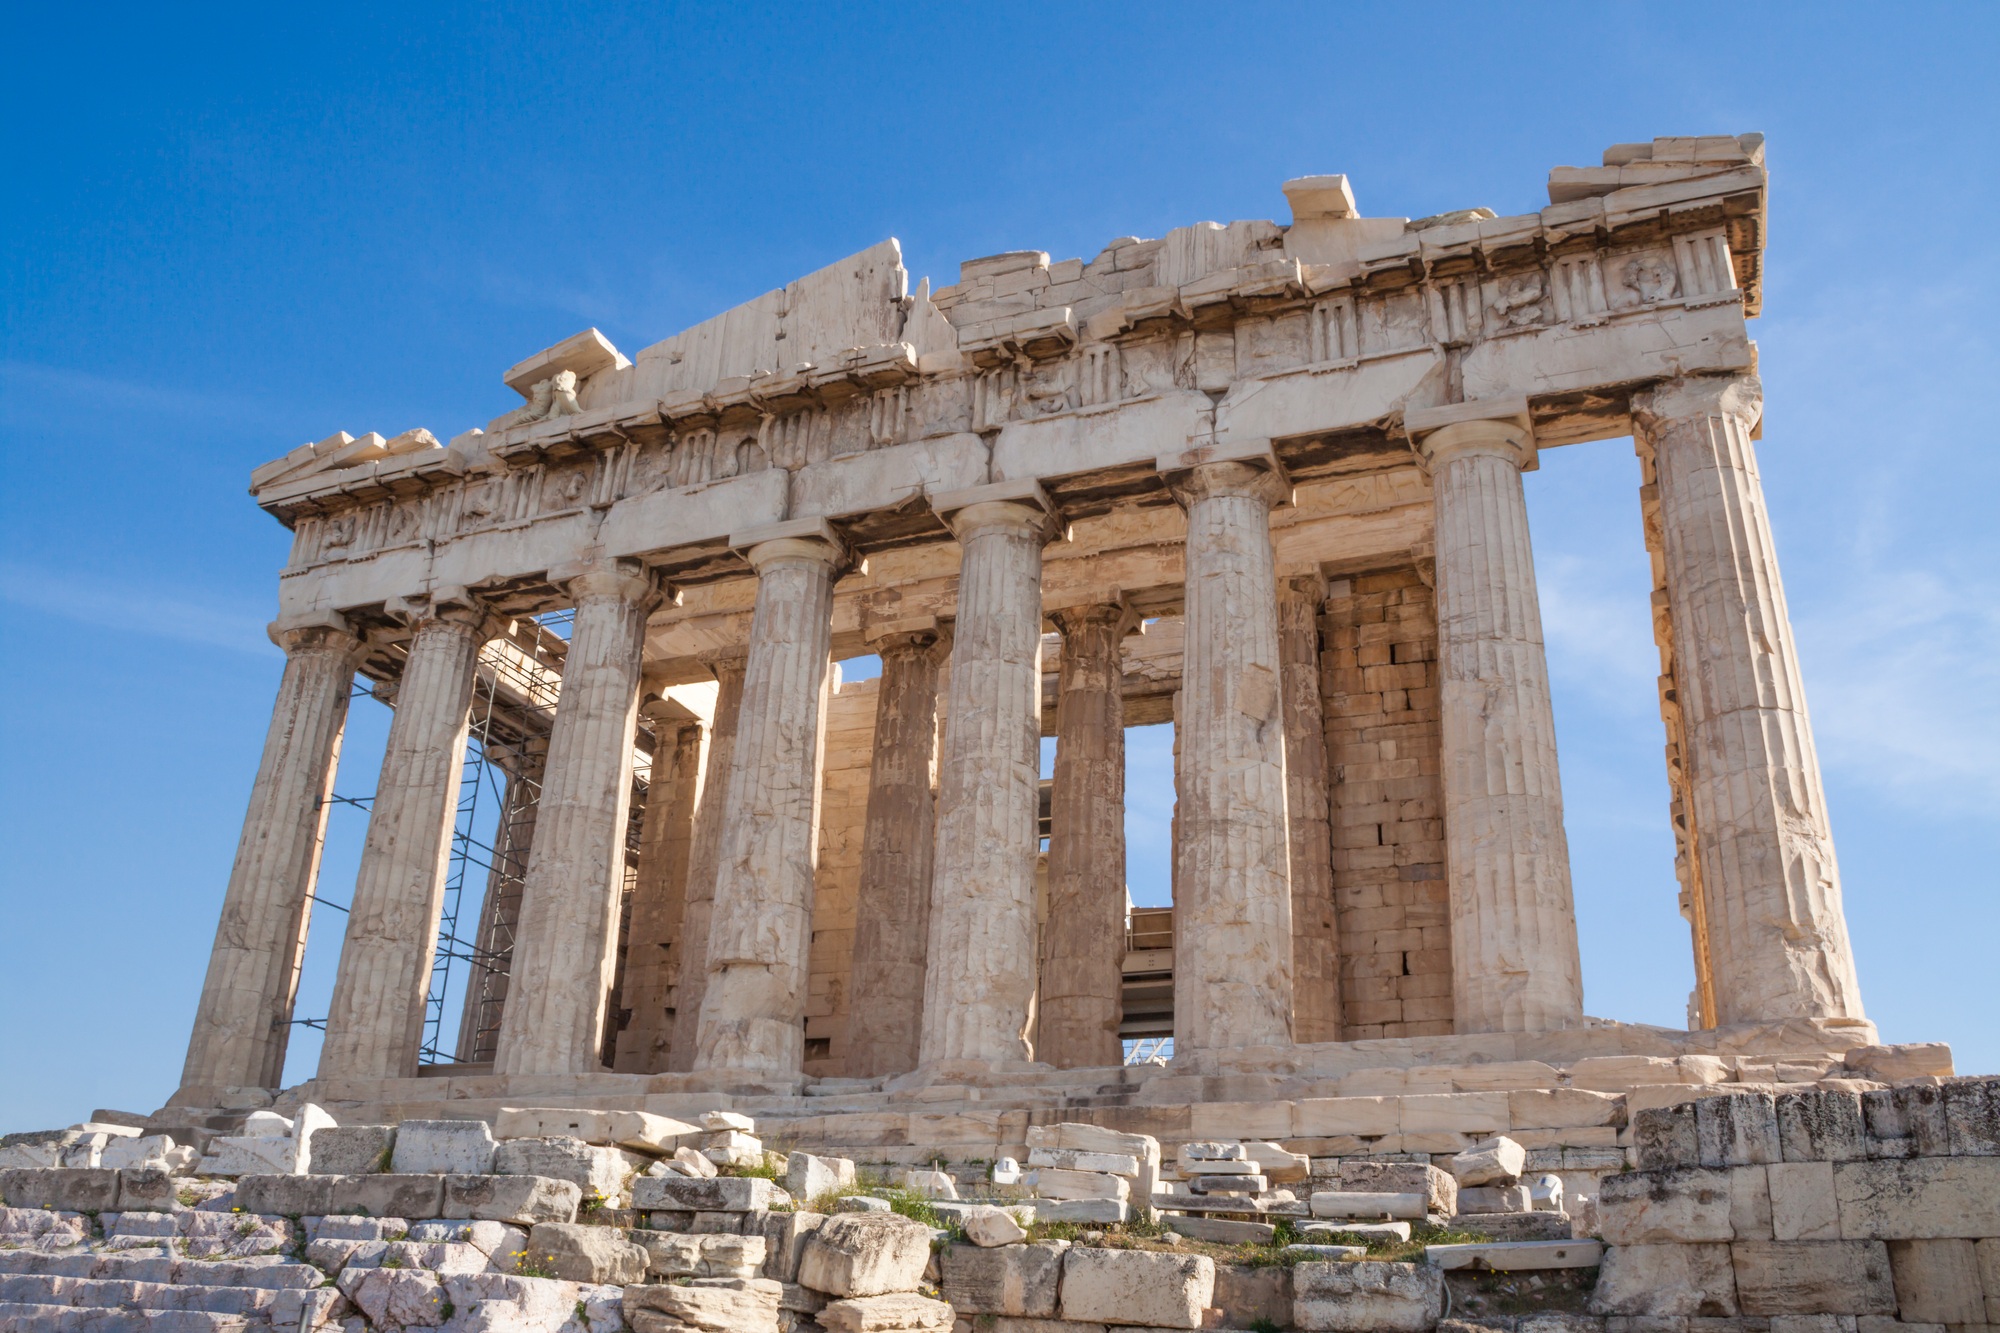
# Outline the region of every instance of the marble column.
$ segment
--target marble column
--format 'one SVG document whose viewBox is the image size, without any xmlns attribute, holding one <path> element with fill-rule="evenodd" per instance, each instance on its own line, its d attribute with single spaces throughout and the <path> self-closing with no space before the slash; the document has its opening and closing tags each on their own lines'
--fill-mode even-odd
<svg viewBox="0 0 2000 1333">
<path fill-rule="evenodd" d="M 646 622 L 662 593 L 654 576 L 634 562 L 608 562 L 560 581 L 576 607 L 551 737 L 494 1071 L 503 1074 L 573 1074 L 599 1071 L 615 959 L 624 871 L 625 838 L 632 794 L 632 755 Z"/>
<path fill-rule="evenodd" d="M 830 654 L 833 585 L 845 560 L 844 550 L 825 538 L 786 537 L 757 543 L 747 553 L 758 583 L 708 940 L 707 983 L 699 1022 L 694 1067 L 793 1077 L 802 1069 L 818 822 L 821 727 Z"/>
<path fill-rule="evenodd" d="M 470 596 L 435 599 L 419 611 L 395 697 L 394 712 L 349 911 L 318 1070 L 320 1080 L 409 1078 L 417 1075 L 438 926 L 452 845 L 479 651 L 497 627 L 488 611 Z"/>
<path fill-rule="evenodd" d="M 1041 965 L 1037 1058 L 1060 1067 L 1119 1066 L 1124 1061 L 1119 1031 L 1123 1013 L 1122 973 L 1126 932 L 1124 805 L 1125 768 L 1122 641 L 1137 621 L 1123 603 L 1098 603 L 1057 611 L 1053 618 L 1062 636 L 1047 872 L 1048 902 Z"/>
<path fill-rule="evenodd" d="M 655 739 L 653 766 L 645 800 L 621 999 L 632 1014 L 617 1043 L 613 1068 L 624 1073 L 664 1073 L 673 1027 L 675 982 L 681 960 L 688 868 L 700 790 L 707 729 L 696 714 L 672 699 L 650 699 L 641 709 Z"/>
<path fill-rule="evenodd" d="M 281 1082 L 297 981 L 352 680 L 363 642 L 340 617 L 328 615 L 322 623 L 271 629 L 287 657 L 229 881 L 189 1044 L 177 1104 L 212 1104 L 214 1092 L 230 1088 L 277 1088 Z"/>
<path fill-rule="evenodd" d="M 1457 1033 L 1535 1031 L 1575 1026 L 1582 1018 L 1580 967 L 1550 693 L 1521 471 L 1534 457 L 1534 441 L 1523 412 L 1518 418 L 1457 420 L 1423 433 L 1418 444 L 1433 477 L 1441 694 L 1441 760 L 1454 979 L 1454 1022 Z"/>
<path fill-rule="evenodd" d="M 1175 1058 L 1211 1049 L 1288 1044 L 1292 1041 L 1292 934 L 1285 742 L 1276 584 L 1268 511 L 1285 494 L 1279 477 L 1243 462 L 1198 465 L 1175 484 L 1175 495 L 1186 511 L 1186 634 L 1177 772 L 1180 875 L 1175 906 Z"/>
<path fill-rule="evenodd" d="M 1715 376 L 1674 382 L 1634 399 L 1634 420 L 1655 459 L 1676 680 L 1687 739 L 1694 838 L 1717 1023 L 1807 1018 L 1860 1020 L 1863 1016 L 1822 782 L 1751 432 L 1761 415 L 1761 388 L 1755 378 Z"/>
<path fill-rule="evenodd" d="M 1319 617 L 1325 600 L 1325 581 L 1318 573 L 1285 577 L 1278 583 L 1278 622 L 1285 737 L 1293 937 L 1294 1039 L 1301 1043 L 1336 1041 L 1341 1037 L 1338 931 L 1333 885 L 1328 763 L 1322 690 Z"/>
<path fill-rule="evenodd" d="M 848 1076 L 866 1078 L 907 1072 L 917 1065 L 923 1006 L 934 852 L 935 816 L 933 786 L 938 744 L 938 686 L 946 640 L 935 628 L 886 636 L 873 642 L 882 662 L 859 875 L 846 1062 Z"/>
<path fill-rule="evenodd" d="M 1041 666 L 1041 564 L 1050 522 L 1038 502 L 1000 499 L 974 502 L 950 517 L 962 554 L 940 771 L 940 789 L 920 1058 L 922 1066 L 961 1061 L 992 1065 L 1032 1059 L 1029 1032 L 1037 984 L 1036 864 L 1039 856 L 1038 818 Z"/>
<path fill-rule="evenodd" d="M 693 1068 L 702 1005 L 706 993 L 708 948 L 715 889 L 726 823 L 728 793 L 745 680 L 746 652 L 740 648 L 711 654 L 704 660 L 719 682 L 699 806 L 697 810 L 687 876 L 681 945 L 678 950 L 674 1022 L 666 1066 L 670 1072 L 687 1072 Z"/>
</svg>

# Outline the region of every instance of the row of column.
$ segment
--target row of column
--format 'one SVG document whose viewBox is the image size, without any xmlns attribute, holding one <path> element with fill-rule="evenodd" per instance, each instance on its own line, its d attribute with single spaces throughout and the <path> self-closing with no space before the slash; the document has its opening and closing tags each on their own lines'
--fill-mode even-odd
<svg viewBox="0 0 2000 1333">
<path fill-rule="evenodd" d="M 1043 547 L 1056 530 L 1038 492 L 989 487 L 945 513 L 964 554 L 950 652 L 934 627 L 887 638 L 857 937 L 854 1070 L 1118 1062 L 1116 967 L 1123 948 L 1122 731 L 1118 646 L 1131 617 L 1115 600 L 1056 612 L 1064 637 L 1050 871 L 1051 912 L 1065 923 L 1037 950 L 1035 887 Z M 1337 972 L 1326 822 L 1328 775 L 1318 734 L 1317 575 L 1277 578 L 1268 517 L 1282 484 L 1251 463 L 1209 463 L 1174 480 L 1187 519 L 1185 651 L 1177 767 L 1176 1037 L 1179 1052 L 1329 1039 L 1338 1029 L 1337 999 L 1294 1007 L 1294 980 L 1328 998 Z M 1635 420 L 1656 453 L 1689 757 L 1719 1020 L 1860 1016 L 1823 801 L 1751 440 L 1755 381 L 1703 380 L 1664 388 L 1635 404 Z M 644 948 L 682 951 L 632 960 L 637 1029 L 620 1044 L 632 1064 L 787 1075 L 801 1066 L 833 586 L 847 555 L 825 527 L 752 545 L 758 588 L 748 653 L 714 662 L 721 687 L 711 733 L 683 718 L 654 716 L 661 811 L 646 820 L 667 916 L 634 924 Z M 1412 431 L 1434 481 L 1444 792 L 1459 1032 L 1543 1030 L 1581 1021 L 1581 986 L 1547 675 L 1520 472 L 1535 447 L 1526 419 L 1473 417 Z M 660 589 L 637 564 L 580 570 L 563 582 L 578 610 L 548 755 L 495 1067 L 507 1074 L 595 1070 L 610 992 L 644 628 Z M 409 1077 L 415 1068 L 477 655 L 495 623 L 472 596 L 455 593 L 408 607 L 414 627 L 343 950 L 320 1075 L 329 1078 Z M 182 1093 L 277 1083 L 348 686 L 362 642 L 334 617 L 281 632 L 288 660 L 189 1050 Z M 930 789 L 941 677 L 947 694 L 935 813 Z"/>
</svg>

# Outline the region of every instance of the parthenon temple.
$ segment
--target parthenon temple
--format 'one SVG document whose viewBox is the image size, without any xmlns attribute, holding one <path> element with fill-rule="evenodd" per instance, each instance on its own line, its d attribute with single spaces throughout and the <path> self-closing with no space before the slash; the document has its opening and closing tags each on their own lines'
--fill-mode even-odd
<svg viewBox="0 0 2000 1333">
<path fill-rule="evenodd" d="M 511 410 L 444 443 L 425 428 L 328 436 L 255 470 L 251 494 L 293 534 L 271 632 L 286 660 L 174 1106 L 194 1115 L 304 1098 L 353 1119 L 492 1114 L 506 1104 L 660 1111 L 727 1100 L 834 1148 L 953 1132 L 1018 1143 L 1005 1114 L 1056 1109 L 1141 1133 L 1200 1132 L 1202 1107 L 1557 1087 L 1585 1060 L 1620 1092 L 1703 1056 L 1832 1070 L 1878 1040 L 1862 1009 L 1808 711 L 1756 454 L 1762 401 L 1748 322 L 1761 308 L 1767 183 L 1760 135 L 1616 145 L 1597 167 L 1554 169 L 1539 213 L 1364 217 L 1344 175 L 1285 181 L 1286 221 L 1201 222 L 1066 260 L 1028 249 L 964 261 L 953 286 L 912 285 L 891 239 L 627 356 L 590 328 L 507 370 Z M 1643 479 L 1631 512 L 1650 555 L 1668 820 L 1695 981 L 1686 1031 L 1586 1017 L 1552 702 L 1523 479 L 1545 452 L 1631 439 Z M 281 1094 L 309 918 L 326 824 L 355 676 L 394 713 L 371 805 L 316 1074 Z M 455 1040 L 425 1041 L 469 727 L 506 788 L 484 901 L 456 927 L 472 961 Z M 1124 817 L 1127 727 L 1167 722 L 1174 733 L 1171 909 L 1129 907 Z M 1453 1123 L 1254 1129 L 1280 1139 L 1520 1131 L 1505 1095 Z M 1168 1037 L 1172 1059 L 1126 1061 L 1131 1041 Z M 843 679 L 853 658 L 879 658 L 879 677 Z"/>
</svg>

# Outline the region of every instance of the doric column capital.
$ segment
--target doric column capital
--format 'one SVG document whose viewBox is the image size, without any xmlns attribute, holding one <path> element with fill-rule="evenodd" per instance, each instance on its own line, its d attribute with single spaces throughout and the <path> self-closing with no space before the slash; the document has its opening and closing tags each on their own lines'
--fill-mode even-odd
<svg viewBox="0 0 2000 1333">
<path fill-rule="evenodd" d="M 760 577 L 773 569 L 805 566 L 833 571 L 840 570 L 847 562 L 847 553 L 843 547 L 818 537 L 782 537 L 756 543 L 746 550 L 746 558 Z"/>
<path fill-rule="evenodd" d="M 639 712 L 656 736 L 661 738 L 684 727 L 703 723 L 705 719 L 682 702 L 664 694 L 653 694 L 644 699 L 639 708 Z"/>
<path fill-rule="evenodd" d="M 612 600 L 642 605 L 648 610 L 676 596 L 655 571 L 634 560 L 591 560 L 549 570 L 549 581 L 559 587 L 575 602 Z"/>
<path fill-rule="evenodd" d="M 1504 458 L 1518 469 L 1526 470 L 1536 459 L 1536 448 L 1532 431 L 1520 421 L 1509 419 L 1482 419 L 1453 423 L 1413 437 L 1420 455 L 1431 468 L 1462 457 L 1491 456 Z"/>
<path fill-rule="evenodd" d="M 891 623 L 871 629 L 865 636 L 866 644 L 886 663 L 893 659 L 909 659 L 940 654 L 949 647 L 951 636 L 949 627 L 940 623 L 935 617 L 926 617 L 916 620 Z"/>
<path fill-rule="evenodd" d="M 510 619 L 495 612 L 482 598 L 462 587 L 448 587 L 389 600 L 385 608 L 389 615 L 416 634 L 431 625 L 445 626 L 463 632 L 483 643 L 505 631 Z"/>
<path fill-rule="evenodd" d="M 1184 509 L 1205 498 L 1240 497 L 1258 500 L 1268 509 L 1286 500 L 1290 493 L 1290 486 L 1283 477 L 1269 468 L 1246 462 L 1231 461 L 1199 464 L 1174 478 L 1169 486 L 1175 499 Z"/>
<path fill-rule="evenodd" d="M 365 646 L 365 639 L 347 617 L 331 610 L 279 617 L 267 627 L 267 633 L 273 643 L 289 655 L 315 651 L 333 651 L 358 656 Z"/>
<path fill-rule="evenodd" d="M 1741 421 L 1746 431 L 1755 428 L 1761 418 L 1762 402 L 1761 381 L 1750 375 L 1691 377 L 1661 383 L 1652 390 L 1632 396 L 1632 416 L 1641 429 L 1654 430 L 1673 421 L 1715 416 L 1730 416 Z"/>
<path fill-rule="evenodd" d="M 748 647 L 742 643 L 709 650 L 698 655 L 698 660 L 720 681 L 731 675 L 740 681 L 747 669 Z"/>
<path fill-rule="evenodd" d="M 1075 603 L 1052 609 L 1047 613 L 1065 639 L 1092 626 L 1109 626 L 1119 638 L 1144 626 L 1143 617 L 1123 598 Z"/>
<path fill-rule="evenodd" d="M 1063 534 L 1065 527 L 1052 500 L 1037 481 L 1028 480 L 1000 482 L 929 496 L 931 505 L 961 543 L 979 534 L 999 530 L 1049 541 Z"/>
</svg>

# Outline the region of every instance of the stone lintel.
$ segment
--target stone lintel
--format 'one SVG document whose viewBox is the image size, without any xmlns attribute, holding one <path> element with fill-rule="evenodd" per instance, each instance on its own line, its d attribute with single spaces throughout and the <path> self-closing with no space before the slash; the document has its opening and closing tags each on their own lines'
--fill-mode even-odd
<svg viewBox="0 0 2000 1333">
<path fill-rule="evenodd" d="M 786 540 L 822 541 L 833 550 L 838 564 L 845 564 L 852 558 L 848 544 L 825 518 L 813 517 L 778 521 L 730 533 L 727 545 L 734 551 L 746 555 L 753 548 L 768 542 Z"/>
</svg>

